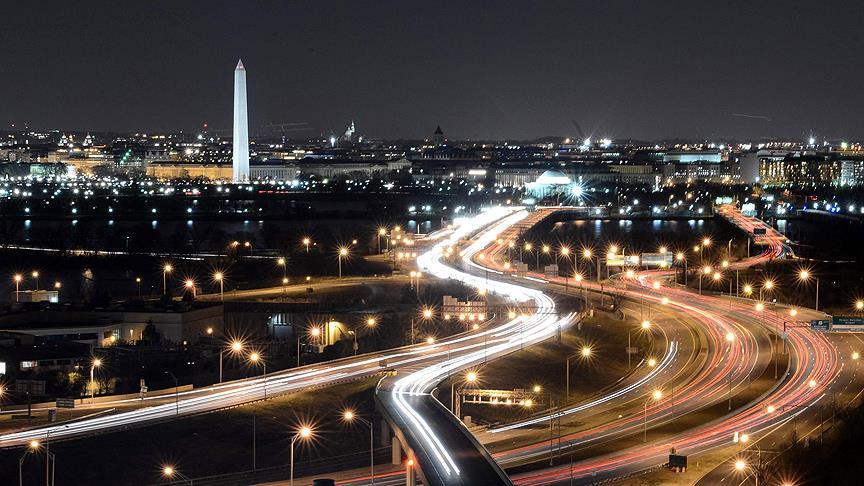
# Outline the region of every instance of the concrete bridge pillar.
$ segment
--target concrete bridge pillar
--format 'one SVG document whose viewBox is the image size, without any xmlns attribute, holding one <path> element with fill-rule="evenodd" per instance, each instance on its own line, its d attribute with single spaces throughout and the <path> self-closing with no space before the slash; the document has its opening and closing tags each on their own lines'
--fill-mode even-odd
<svg viewBox="0 0 864 486">
<path fill-rule="evenodd" d="M 394 466 L 402 463 L 402 450 L 401 443 L 397 438 L 394 440 L 392 440 L 391 455 L 391 462 Z"/>
<path fill-rule="evenodd" d="M 392 433 L 390 429 L 389 425 L 386 421 L 382 419 L 379 423 L 379 441 L 382 446 L 389 446 L 391 443 Z"/>
</svg>

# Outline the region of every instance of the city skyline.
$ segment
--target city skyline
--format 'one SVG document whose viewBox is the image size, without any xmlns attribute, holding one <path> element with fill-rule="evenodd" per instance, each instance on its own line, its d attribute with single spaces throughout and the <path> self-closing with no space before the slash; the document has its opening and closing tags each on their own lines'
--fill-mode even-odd
<svg viewBox="0 0 864 486">
<path fill-rule="evenodd" d="M 10 5 L 13 22 L 0 36 L 11 52 L 10 71 L 0 82 L 0 91 L 17 93 L 8 99 L 1 121 L 3 127 L 104 131 L 194 131 L 206 123 L 214 129 L 230 129 L 230 86 L 221 71 L 242 56 L 259 76 L 249 84 L 253 128 L 267 123 L 308 122 L 307 137 L 339 134 L 352 119 L 368 137 L 396 139 L 426 139 L 437 124 L 455 139 L 532 139 L 545 136 L 590 136 L 617 139 L 805 138 L 814 135 L 831 139 L 855 138 L 864 128 L 856 113 L 860 109 L 853 80 L 862 68 L 852 61 L 862 39 L 842 34 L 861 21 L 859 11 L 840 1 L 828 6 L 786 2 L 781 5 L 702 6 L 684 4 L 662 10 L 625 2 L 612 5 L 521 4 L 418 7 L 393 4 L 366 6 L 343 3 L 262 4 L 253 9 L 223 4 L 205 11 L 195 4 L 172 5 L 171 17 L 150 6 L 116 6 L 91 2 L 87 7 L 54 4 L 36 17 L 28 6 Z M 35 28 L 34 19 L 60 27 L 46 31 Z M 799 27 L 796 18 L 808 18 L 807 27 Z M 801 37 L 802 30 L 827 33 Z M 841 75 L 826 75 L 842 66 Z M 281 28 L 289 18 L 292 28 Z M 147 35 L 152 28 L 162 35 Z"/>
</svg>

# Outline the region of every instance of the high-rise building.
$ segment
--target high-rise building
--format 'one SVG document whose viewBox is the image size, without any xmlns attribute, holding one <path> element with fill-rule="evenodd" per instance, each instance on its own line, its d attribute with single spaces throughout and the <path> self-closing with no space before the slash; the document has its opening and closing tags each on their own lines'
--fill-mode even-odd
<svg viewBox="0 0 864 486">
<path fill-rule="evenodd" d="M 249 149 L 248 126 L 247 104 L 246 83 L 246 71 L 241 59 L 239 60 L 234 73 L 234 101 L 233 124 L 233 182 L 240 183 L 249 181 Z"/>
</svg>

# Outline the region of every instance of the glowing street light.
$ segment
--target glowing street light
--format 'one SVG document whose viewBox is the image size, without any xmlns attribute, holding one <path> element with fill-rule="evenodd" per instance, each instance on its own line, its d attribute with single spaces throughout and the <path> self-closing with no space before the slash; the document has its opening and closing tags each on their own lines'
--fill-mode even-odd
<svg viewBox="0 0 864 486">
<path fill-rule="evenodd" d="M 20 284 L 23 280 L 23 276 L 20 274 L 15 274 L 13 277 L 13 281 L 15 282 L 16 290 L 16 302 L 19 302 Z"/>
<path fill-rule="evenodd" d="M 348 248 L 346 247 L 342 247 L 338 249 L 338 263 L 339 275 L 339 279 L 342 279 L 342 259 L 348 256 L 349 252 Z"/>
<path fill-rule="evenodd" d="M 220 301 L 224 301 L 224 276 L 223 272 L 218 271 L 213 274 L 213 279 L 219 283 L 220 291 Z"/>
<path fill-rule="evenodd" d="M 864 300 L 857 300 L 855 303 L 855 308 L 857 311 L 861 311 L 864 310 Z"/>
<path fill-rule="evenodd" d="M 173 271 L 173 266 L 170 264 L 165 264 L 163 267 L 163 295 L 167 295 L 167 275 Z"/>
<path fill-rule="evenodd" d="M 307 440 L 311 438 L 313 434 L 312 429 L 308 426 L 301 426 L 295 433 L 292 438 L 290 445 L 290 486 L 294 486 L 294 463 L 295 443 L 299 440 Z"/>
<path fill-rule="evenodd" d="M 219 356 L 219 383 L 223 383 L 223 355 L 226 350 L 230 352 L 235 355 L 240 354 L 243 350 L 244 346 L 243 342 L 237 339 L 233 339 L 229 344 L 227 348 L 223 347 L 220 351 Z"/>
<path fill-rule="evenodd" d="M 259 352 L 253 351 L 249 356 L 249 360 L 253 365 L 257 365 L 260 363 L 263 367 L 263 388 L 264 400 L 268 399 L 267 398 L 267 379 L 266 366 L 267 362 Z"/>
<path fill-rule="evenodd" d="M 648 404 L 652 399 L 656 402 L 662 399 L 663 395 L 662 391 L 658 389 L 655 389 L 644 402 L 643 423 L 643 442 L 647 442 L 647 408 Z"/>
<path fill-rule="evenodd" d="M 90 373 L 91 400 L 91 402 L 95 401 L 95 391 L 96 387 L 95 378 L 95 369 L 102 366 L 102 360 L 99 358 L 93 358 L 91 362 Z"/>
<path fill-rule="evenodd" d="M 812 277 L 815 281 L 815 310 L 818 311 L 819 309 L 819 279 L 812 276 L 809 270 L 803 269 L 799 272 L 798 279 L 806 284 Z"/>
<path fill-rule="evenodd" d="M 305 247 L 305 250 L 308 255 L 309 252 L 309 247 L 311 243 L 311 239 L 309 237 L 305 237 L 302 239 L 302 243 Z"/>
<path fill-rule="evenodd" d="M 193 298 L 197 297 L 196 287 L 195 282 L 194 280 L 190 278 L 191 279 L 186 279 L 184 284 L 186 289 L 192 293 Z"/>
<path fill-rule="evenodd" d="M 32 271 L 31 275 L 35 280 L 35 290 L 39 292 L 39 280 L 40 272 L 37 270 L 33 270 L 35 271 Z"/>
<path fill-rule="evenodd" d="M 373 419 L 367 420 L 358 416 L 352 409 L 345 409 L 342 414 L 342 418 L 344 422 L 349 423 L 359 422 L 369 427 L 370 433 L 370 484 L 375 485 L 374 462 L 374 428 Z"/>
<path fill-rule="evenodd" d="M 188 482 L 191 486 L 192 480 L 188 477 L 179 472 L 173 465 L 165 465 L 162 469 L 162 476 L 168 480 L 173 481 L 175 477 L 181 479 L 184 483 Z"/>
</svg>

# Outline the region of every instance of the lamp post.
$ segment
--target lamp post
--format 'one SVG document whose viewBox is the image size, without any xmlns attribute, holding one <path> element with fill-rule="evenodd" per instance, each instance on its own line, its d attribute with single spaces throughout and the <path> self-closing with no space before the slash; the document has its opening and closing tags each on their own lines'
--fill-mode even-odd
<svg viewBox="0 0 864 486">
<path fill-rule="evenodd" d="M 699 276 L 699 295 L 702 295 L 702 281 L 703 275 L 707 275 L 711 273 L 711 267 L 706 265 L 702 268 L 700 273 Z"/>
<path fill-rule="evenodd" d="M 559 257 L 564 257 L 565 261 L 569 261 L 570 250 L 569 247 L 563 246 L 559 249 Z M 568 287 L 568 273 L 564 271 L 565 279 L 565 288 Z M 574 263 L 575 265 L 575 260 Z"/>
<path fill-rule="evenodd" d="M 345 422 L 352 423 L 356 421 L 369 427 L 370 433 L 370 437 L 369 441 L 370 447 L 370 484 L 375 485 L 374 464 L 374 425 L 372 419 L 368 420 L 358 416 L 356 414 L 353 410 L 348 409 L 343 412 L 342 417 Z"/>
<path fill-rule="evenodd" d="M 15 294 L 16 302 L 19 302 L 20 284 L 23 280 L 23 276 L 20 274 L 16 274 L 12 277 L 15 283 L 16 289 Z"/>
<path fill-rule="evenodd" d="M 809 270 L 804 269 L 799 272 L 799 278 L 802 282 L 807 283 L 811 277 L 815 280 L 815 292 L 816 290 L 815 299 L 815 310 L 818 311 L 819 309 L 819 279 L 812 276 Z"/>
<path fill-rule="evenodd" d="M 584 248 L 582 253 L 583 257 L 589 261 L 591 264 L 594 257 L 593 252 L 590 248 Z M 597 282 L 599 283 L 601 279 L 600 270 L 600 256 L 596 254 L 596 272 Z"/>
<path fill-rule="evenodd" d="M 102 365 L 102 360 L 99 358 L 93 358 L 91 362 L 90 373 L 91 400 L 91 403 L 95 401 L 95 390 L 96 386 L 95 379 L 95 369 Z"/>
<path fill-rule="evenodd" d="M 219 354 L 219 383 L 223 383 L 223 356 L 225 351 L 227 350 L 236 355 L 243 351 L 243 345 L 242 341 L 237 340 L 233 340 L 228 348 L 222 347 Z"/>
<path fill-rule="evenodd" d="M 309 248 L 311 241 L 312 240 L 308 237 L 305 237 L 302 239 L 302 243 L 305 247 L 305 251 L 308 255 L 309 252 Z"/>
<path fill-rule="evenodd" d="M 285 257 L 279 257 L 277 260 L 277 265 L 281 266 L 283 271 L 283 279 L 284 281 L 287 277 L 287 261 Z"/>
<path fill-rule="evenodd" d="M 290 486 L 294 486 L 294 459 L 295 443 L 299 440 L 307 440 L 312 436 L 312 432 L 311 428 L 307 426 L 303 426 L 296 432 L 292 438 L 290 445 Z"/>
<path fill-rule="evenodd" d="M 268 399 L 267 398 L 267 383 L 266 362 L 262 356 L 259 352 L 252 352 L 249 356 L 249 361 L 255 365 L 261 363 L 263 367 L 263 386 L 264 400 Z"/>
<path fill-rule="evenodd" d="M 686 287 L 687 283 L 688 274 L 687 267 L 687 263 L 686 255 L 682 252 L 678 252 L 676 255 L 676 261 L 680 263 L 683 262 L 684 268 L 684 284 Z"/>
<path fill-rule="evenodd" d="M 29 453 L 33 453 L 33 454 L 37 453 L 41 446 L 38 440 L 31 440 L 28 444 L 27 448 L 19 460 L 19 486 L 23 486 L 23 463 Z M 48 463 L 55 463 L 52 459 L 55 455 L 46 450 L 46 486 L 48 481 Z"/>
<path fill-rule="evenodd" d="M 175 414 L 179 417 L 179 381 L 175 374 L 167 370 L 163 372 L 171 376 L 175 384 Z"/>
<path fill-rule="evenodd" d="M 592 349 L 588 346 L 583 346 L 579 353 L 571 355 L 566 358 L 565 371 L 566 390 L 565 395 L 567 401 L 569 402 L 570 380 L 570 362 L 572 358 L 578 357 L 582 359 L 589 359 L 592 353 Z"/>
<path fill-rule="evenodd" d="M 664 396 L 661 390 L 658 389 L 653 391 L 645 401 L 644 403 L 643 424 L 643 442 L 647 442 L 647 407 L 650 400 L 658 401 Z"/>
<path fill-rule="evenodd" d="M 341 247 L 338 251 L 338 267 L 339 279 L 342 279 L 342 259 L 348 255 L 348 249 L 345 247 Z"/>
<path fill-rule="evenodd" d="M 163 267 L 163 295 L 167 295 L 167 275 L 172 272 L 173 268 L 174 267 L 170 264 L 165 264 Z"/>
<path fill-rule="evenodd" d="M 451 412 L 461 421 L 461 405 L 458 396 L 460 391 L 464 386 L 477 384 L 480 375 L 475 371 L 468 371 L 465 375 L 463 384 L 457 389 L 455 388 L 456 380 L 451 380 Z"/>
<path fill-rule="evenodd" d="M 215 272 L 213 277 L 215 281 L 219 282 L 220 294 L 220 301 L 224 302 L 224 274 L 221 272 Z"/>
<path fill-rule="evenodd" d="M 765 280 L 762 286 L 761 288 L 760 286 L 759 301 L 763 300 L 763 291 L 766 290 L 770 291 L 774 289 L 774 284 L 773 280 L 768 279 L 770 280 Z"/>
<path fill-rule="evenodd" d="M 142 295 L 141 282 L 142 282 L 140 277 L 136 277 L 135 280 L 135 281 L 137 285 L 138 292 L 138 296 L 139 300 L 142 300 Z"/>
<path fill-rule="evenodd" d="M 186 279 L 184 284 L 186 289 L 192 293 L 193 299 L 197 297 L 196 287 L 195 282 L 193 279 Z"/>
<path fill-rule="evenodd" d="M 193 483 L 192 479 L 179 472 L 175 467 L 170 465 L 165 465 L 162 470 L 162 475 L 167 479 L 172 481 L 176 477 L 182 480 L 184 483 L 188 482 L 191 486 Z"/>
<path fill-rule="evenodd" d="M 32 271 L 31 275 L 35 280 L 35 290 L 39 292 L 39 280 L 40 272 L 37 270 L 33 270 L 35 271 Z"/>
<path fill-rule="evenodd" d="M 244 247 L 247 247 L 249 250 L 249 256 L 252 256 L 253 254 L 253 246 L 251 242 L 249 241 L 245 241 L 244 243 Z"/>
<path fill-rule="evenodd" d="M 387 229 L 381 226 L 378 230 L 377 234 L 378 254 L 382 253 L 382 251 L 381 238 L 386 235 Z"/>
<path fill-rule="evenodd" d="M 547 255 L 551 252 L 551 249 L 549 245 L 543 244 L 541 250 L 542 248 L 542 252 Z M 540 273 L 540 268 L 538 268 L 538 273 Z M 539 259 L 539 252 L 538 254 L 538 261 Z"/>
</svg>

